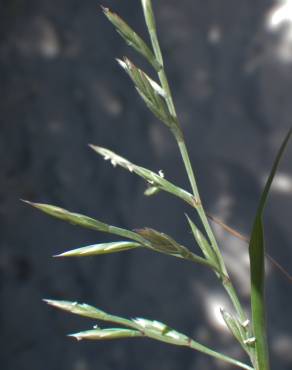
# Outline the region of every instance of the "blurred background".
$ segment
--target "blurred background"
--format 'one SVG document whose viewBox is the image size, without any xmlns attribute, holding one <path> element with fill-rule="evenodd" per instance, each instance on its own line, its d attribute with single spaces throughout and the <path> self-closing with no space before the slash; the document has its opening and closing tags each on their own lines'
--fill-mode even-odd
<svg viewBox="0 0 292 370">
<path fill-rule="evenodd" d="M 19 198 L 50 203 L 126 228 L 149 226 L 170 234 L 178 241 L 196 250 L 184 217 L 184 211 L 196 219 L 191 209 L 165 193 L 149 199 L 144 197 L 145 182 L 120 168 L 114 169 L 87 147 L 92 143 L 110 148 L 133 162 L 157 171 L 162 169 L 166 177 L 184 187 L 189 188 L 176 145 L 168 130 L 147 111 L 130 82 L 113 58 L 127 55 L 139 65 L 145 65 L 127 46 L 104 17 L 97 1 L 57 0 L 0 0 L 0 7 L 0 348 L 0 361 L 2 370 L 131 370 L 228 369 L 232 368 L 189 350 L 146 340 L 127 340 L 112 342 L 76 343 L 65 334 L 91 328 L 94 322 L 54 310 L 42 303 L 41 298 L 69 299 L 89 303 L 114 314 L 160 320 L 208 345 L 242 359 L 243 355 L 223 325 L 218 312 L 219 307 L 231 308 L 216 278 L 205 268 L 145 250 L 84 259 L 54 260 L 51 255 L 97 242 L 117 240 L 110 236 L 74 227 L 47 217 L 21 203 Z M 252 0 L 154 0 L 160 38 L 169 77 L 206 210 L 245 235 L 249 234 L 258 199 L 278 147 L 291 124 L 292 110 L 292 1 Z M 292 273 L 291 223 L 292 207 L 292 145 L 289 146 L 273 187 L 265 215 L 266 241 L 268 252 Z M 292 284 L 272 266 L 268 264 L 267 297 L 269 312 L 269 336 L 272 349 L 272 368 L 284 370 L 292 369 Z M 214 225 L 230 271 L 247 309 L 249 288 L 247 246 Z M 148 40 L 139 2 L 130 0 L 104 0 L 103 4 L 117 12 Z"/>
</svg>

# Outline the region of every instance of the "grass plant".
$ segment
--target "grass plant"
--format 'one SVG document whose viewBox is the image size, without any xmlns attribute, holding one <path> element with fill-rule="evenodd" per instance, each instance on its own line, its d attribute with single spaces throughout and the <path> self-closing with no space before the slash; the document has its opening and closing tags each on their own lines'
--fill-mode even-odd
<svg viewBox="0 0 292 370">
<path fill-rule="evenodd" d="M 222 316 L 231 334 L 246 354 L 248 363 L 244 363 L 214 350 L 179 332 L 163 323 L 142 318 L 128 319 L 107 313 L 89 305 L 66 301 L 44 300 L 50 305 L 74 314 L 112 323 L 114 327 L 103 329 L 99 327 L 70 335 L 78 339 L 96 340 L 141 337 L 146 337 L 174 345 L 187 347 L 226 362 L 240 368 L 251 370 L 269 370 L 269 355 L 266 328 L 266 306 L 264 297 L 265 265 L 264 233 L 262 220 L 264 207 L 272 181 L 281 157 L 291 135 L 290 129 L 278 153 L 270 175 L 262 194 L 254 221 L 249 244 L 252 318 L 248 317 L 230 277 L 224 260 L 201 199 L 179 119 L 177 115 L 164 66 L 164 62 L 159 43 L 151 0 L 140 0 L 150 40 L 150 46 L 121 18 L 107 8 L 102 8 L 105 15 L 130 47 L 134 48 L 152 66 L 157 76 L 156 82 L 126 57 L 117 61 L 130 78 L 139 95 L 150 110 L 160 121 L 168 127 L 176 142 L 189 180 L 191 191 L 184 190 L 164 177 L 162 172 L 157 173 L 137 165 L 105 148 L 89 145 L 93 150 L 114 166 L 120 166 L 142 178 L 149 185 L 145 193 L 148 197 L 160 191 L 165 191 L 185 202 L 197 212 L 200 225 L 196 225 L 187 214 L 187 221 L 198 248 L 198 254 L 177 242 L 172 237 L 154 229 L 146 228 L 133 231 L 110 225 L 95 219 L 54 206 L 46 204 L 27 202 L 34 207 L 52 216 L 78 226 L 119 236 L 122 240 L 75 249 L 57 255 L 57 257 L 77 257 L 106 254 L 140 248 L 145 248 L 203 265 L 215 274 L 227 293 L 234 308 L 234 312 L 221 311 Z"/>
</svg>

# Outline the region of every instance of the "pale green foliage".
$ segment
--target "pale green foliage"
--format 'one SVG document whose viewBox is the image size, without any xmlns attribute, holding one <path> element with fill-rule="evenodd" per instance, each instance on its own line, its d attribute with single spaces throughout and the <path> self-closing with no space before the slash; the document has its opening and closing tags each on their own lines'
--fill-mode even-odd
<svg viewBox="0 0 292 370">
<path fill-rule="evenodd" d="M 265 255 L 264 238 L 263 221 L 262 221 L 264 209 L 271 185 L 281 158 L 287 145 L 292 133 L 292 130 L 290 129 L 283 142 L 277 155 L 271 171 L 260 199 L 252 230 L 249 246 L 251 277 L 251 300 L 252 318 L 253 330 L 256 340 L 255 344 L 256 360 L 256 365 L 258 369 L 269 369 L 269 359 L 266 326 L 266 312 L 264 292 L 265 274 Z"/>
<path fill-rule="evenodd" d="M 269 370 L 268 349 L 266 340 L 264 291 L 264 253 L 262 219 L 263 209 L 270 186 L 281 156 L 292 132 L 290 131 L 283 144 L 277 157 L 260 202 L 254 225 L 250 243 L 252 320 L 251 325 L 229 276 L 225 263 L 201 201 L 196 181 L 179 121 L 176 112 L 166 74 L 157 35 L 151 0 L 140 0 L 151 42 L 151 49 L 130 26 L 116 14 L 103 7 L 106 16 L 126 42 L 148 61 L 157 73 L 157 83 L 127 58 L 118 61 L 131 79 L 136 89 L 150 111 L 168 127 L 176 140 L 191 187 L 192 194 L 167 180 L 162 172 L 157 173 L 137 165 L 107 149 L 94 145 L 90 145 L 93 150 L 114 166 L 120 166 L 142 178 L 148 186 L 144 195 L 151 196 L 164 191 L 184 201 L 196 211 L 203 231 L 187 215 L 187 219 L 196 243 L 203 256 L 196 254 L 164 233 L 148 228 L 144 228 L 132 231 L 107 224 L 98 220 L 51 205 L 28 202 L 27 203 L 49 215 L 81 227 L 120 236 L 126 240 L 97 244 L 64 252 L 55 257 L 79 257 L 106 254 L 143 248 L 183 259 L 209 268 L 215 273 L 233 304 L 234 312 L 231 314 L 222 309 L 221 314 L 230 332 L 249 357 L 251 366 L 209 348 L 160 322 L 142 318 L 130 319 L 112 315 L 86 304 L 66 301 L 45 300 L 48 304 L 71 313 L 97 320 L 113 323 L 121 327 L 103 329 L 96 326 L 90 330 L 70 335 L 79 340 L 83 339 L 96 340 L 141 337 L 146 337 L 175 345 L 188 347 L 247 370 Z"/>
</svg>

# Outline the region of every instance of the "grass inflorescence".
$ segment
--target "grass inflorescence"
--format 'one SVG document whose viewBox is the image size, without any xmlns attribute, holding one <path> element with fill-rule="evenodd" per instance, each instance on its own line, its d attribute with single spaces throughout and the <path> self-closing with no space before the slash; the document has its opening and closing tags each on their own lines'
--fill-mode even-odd
<svg viewBox="0 0 292 370">
<path fill-rule="evenodd" d="M 115 327 L 103 329 L 97 326 L 90 330 L 69 335 L 77 339 L 97 340 L 144 337 L 174 345 L 187 347 L 246 370 L 269 370 L 269 359 L 265 317 L 266 313 L 264 294 L 264 270 L 265 264 L 264 235 L 262 221 L 264 206 L 280 159 L 291 135 L 291 129 L 287 135 L 280 149 L 261 197 L 253 225 L 249 246 L 251 273 L 251 306 L 252 318 L 248 317 L 230 277 L 218 243 L 209 222 L 209 218 L 202 203 L 199 191 L 178 116 L 175 107 L 164 66 L 164 62 L 159 43 L 151 0 L 140 0 L 150 41 L 149 45 L 118 15 L 103 6 L 103 12 L 129 46 L 138 52 L 153 68 L 158 79 L 150 78 L 146 73 L 127 58 L 117 59 L 120 65 L 130 78 L 141 98 L 152 113 L 164 124 L 168 127 L 176 142 L 190 183 L 191 191 L 187 191 L 166 179 L 162 172 L 157 173 L 146 168 L 139 166 L 107 149 L 94 145 L 89 145 L 93 150 L 114 166 L 120 166 L 128 171 L 137 175 L 149 186 L 144 194 L 150 196 L 161 191 L 167 192 L 185 202 L 197 213 L 200 225 L 195 224 L 190 217 L 186 215 L 189 226 L 201 254 L 195 254 L 186 246 L 181 245 L 170 236 L 156 230 L 148 228 L 129 230 L 107 224 L 101 221 L 51 205 L 28 202 L 27 203 L 49 215 L 78 226 L 119 236 L 123 240 L 92 245 L 64 252 L 54 257 L 79 257 L 106 254 L 140 248 L 144 248 L 188 261 L 196 264 L 200 264 L 214 272 L 229 297 L 234 309 L 232 313 L 222 309 L 221 314 L 231 334 L 246 354 L 249 360 L 247 364 L 216 351 L 179 332 L 163 323 L 142 318 L 128 319 L 107 313 L 87 304 L 49 299 L 44 301 L 50 305 L 77 315 L 111 323 Z"/>
</svg>

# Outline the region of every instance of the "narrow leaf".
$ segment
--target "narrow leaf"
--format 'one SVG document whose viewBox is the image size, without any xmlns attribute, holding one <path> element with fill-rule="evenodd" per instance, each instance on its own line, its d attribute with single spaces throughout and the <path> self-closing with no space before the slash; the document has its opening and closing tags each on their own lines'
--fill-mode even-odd
<svg viewBox="0 0 292 370">
<path fill-rule="evenodd" d="M 216 265 L 219 267 L 219 262 L 214 250 L 210 245 L 209 243 L 202 233 L 194 223 L 189 217 L 190 216 L 186 215 L 187 219 L 188 222 L 190 226 L 194 237 L 198 245 L 207 259 L 211 261 Z"/>
<path fill-rule="evenodd" d="M 26 203 L 36 208 L 49 215 L 75 225 L 94 230 L 113 234 L 117 235 L 137 241 L 145 246 L 149 243 L 140 236 L 132 231 L 106 224 L 97 220 L 81 214 L 69 212 L 69 211 L 62 208 L 46 204 L 40 203 L 35 203 L 27 201 L 23 201 Z"/>
<path fill-rule="evenodd" d="M 56 308 L 72 313 L 77 315 L 94 319 L 113 323 L 121 325 L 130 327 L 135 329 L 136 325 L 130 320 L 117 316 L 112 315 L 107 313 L 92 306 L 86 304 L 82 304 L 75 302 L 68 301 L 58 300 L 45 299 L 44 302 Z"/>
<path fill-rule="evenodd" d="M 100 310 L 92 306 L 85 304 L 80 304 L 76 302 L 66 301 L 62 300 L 58 300 L 44 299 L 43 301 L 48 304 L 52 306 L 71 313 L 90 318 L 102 320 L 106 320 L 106 319 L 109 315 L 103 311 Z"/>
<path fill-rule="evenodd" d="M 119 34 L 123 37 L 127 44 L 135 49 L 139 53 L 146 58 L 146 59 L 154 68 L 157 72 L 161 69 L 161 65 L 157 60 L 153 53 L 140 36 L 120 17 L 116 14 L 112 12 L 106 7 L 102 7 L 103 12 L 108 19 L 114 26 L 117 30 Z"/>
<path fill-rule="evenodd" d="M 67 222 L 71 223 L 71 224 L 95 230 L 107 232 L 109 227 L 108 225 L 99 221 L 83 215 L 78 213 L 73 213 L 59 207 L 47 204 L 39 203 L 35 203 L 27 201 L 23 201 L 26 203 L 36 208 L 49 215 Z"/>
<path fill-rule="evenodd" d="M 259 204 L 253 225 L 249 246 L 250 263 L 251 271 L 251 298 L 252 320 L 254 334 L 256 338 L 255 344 L 258 364 L 258 368 L 262 370 L 269 370 L 269 363 L 268 346 L 266 332 L 266 315 L 264 293 L 265 271 L 264 258 L 265 254 L 264 241 L 264 236 L 262 219 L 264 208 L 269 191 L 278 166 L 281 158 L 292 133 L 291 129 L 290 129 L 281 146 L 274 163 L 270 174 L 260 199 Z"/>
<path fill-rule="evenodd" d="M 98 244 L 80 248 L 68 251 L 65 252 L 57 255 L 54 257 L 78 257 L 98 255 L 106 254 L 124 251 L 141 247 L 141 244 L 133 242 L 130 242 L 125 241 L 121 242 L 115 242 Z"/>
<path fill-rule="evenodd" d="M 87 340 L 111 340 L 128 338 L 139 337 L 143 337 L 142 333 L 136 330 L 123 329 L 117 328 L 110 328 L 108 329 L 97 329 L 85 331 L 68 335 L 68 336 L 76 338 L 79 341 L 84 339 Z"/>
</svg>

